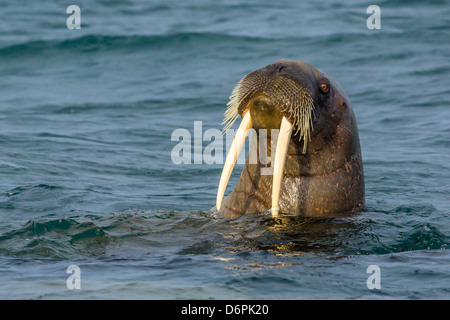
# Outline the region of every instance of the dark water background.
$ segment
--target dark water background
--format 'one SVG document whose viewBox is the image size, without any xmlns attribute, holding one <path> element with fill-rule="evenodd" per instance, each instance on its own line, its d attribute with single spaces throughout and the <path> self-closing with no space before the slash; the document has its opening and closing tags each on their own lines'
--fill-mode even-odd
<svg viewBox="0 0 450 320">
<path fill-rule="evenodd" d="M 450 169 L 450 91 L 449 86 L 450 64 L 450 1 L 319 1 L 118 1 L 0 1 L 0 298 L 66 298 L 225 299 L 346 298 L 373 299 L 450 299 Z M 194 121 L 202 121 L 203 129 L 220 128 L 228 97 L 236 82 L 245 74 L 283 57 L 307 62 L 337 78 L 351 99 L 358 122 L 365 170 L 367 207 L 361 214 L 347 219 L 319 220 L 286 218 L 275 220 L 266 215 L 219 220 L 206 212 L 213 206 L 222 165 L 193 164 L 176 165 L 171 162 L 172 132 L 179 127 L 193 132 Z M 81 6 L 81 30 L 66 29 L 66 7 L 72 3 Z M 81 268 L 82 290 L 68 290 L 66 268 L 74 263 Z M 381 7 L 381 30 L 366 29 L 367 7 L 373 3 Z M 379 265 L 381 272 L 381 290 L 369 290 L 366 285 L 368 265 Z M 231 177 L 228 193 L 235 184 L 243 167 L 239 164 Z"/>
</svg>

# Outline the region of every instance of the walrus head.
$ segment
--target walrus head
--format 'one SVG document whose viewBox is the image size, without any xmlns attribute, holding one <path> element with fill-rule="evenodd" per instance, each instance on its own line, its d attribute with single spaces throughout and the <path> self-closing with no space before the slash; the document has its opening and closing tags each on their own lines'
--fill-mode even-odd
<svg viewBox="0 0 450 320">
<path fill-rule="evenodd" d="M 231 94 L 224 122 L 226 131 L 240 115 L 243 119 L 236 135 L 224 166 L 218 190 L 216 207 L 224 216 L 263 212 L 271 208 L 272 215 L 278 215 L 279 211 L 314 216 L 333 215 L 344 212 L 353 212 L 361 209 L 364 205 L 364 181 L 358 133 L 355 118 L 349 99 L 339 84 L 332 78 L 323 72 L 304 62 L 283 59 L 250 73 L 240 80 Z M 227 184 L 238 155 L 251 128 L 255 129 L 258 135 L 262 129 L 268 130 L 268 140 L 272 138 L 269 133 L 270 129 L 279 129 L 274 157 L 272 177 L 261 175 L 261 163 L 250 164 L 248 160 L 236 188 L 225 200 L 222 207 L 222 201 Z M 267 143 L 269 154 L 271 144 Z"/>
</svg>

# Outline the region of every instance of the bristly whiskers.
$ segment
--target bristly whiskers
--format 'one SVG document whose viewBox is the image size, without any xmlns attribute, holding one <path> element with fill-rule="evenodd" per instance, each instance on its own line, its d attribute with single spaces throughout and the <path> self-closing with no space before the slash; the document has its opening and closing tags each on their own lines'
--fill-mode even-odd
<svg viewBox="0 0 450 320">
<path fill-rule="evenodd" d="M 311 138 L 311 131 L 313 130 L 314 106 L 314 101 L 309 90 L 290 79 L 286 77 L 268 80 L 263 74 L 256 72 L 252 72 L 241 79 L 234 88 L 230 96 L 222 125 L 224 125 L 223 134 L 232 126 L 239 116 L 239 110 L 253 98 L 257 93 L 262 93 L 273 99 L 276 104 L 280 106 L 281 111 L 291 123 L 295 129 L 294 135 L 299 134 L 299 140 L 303 140 L 303 148 L 302 153 L 306 154 L 307 144 Z"/>
</svg>

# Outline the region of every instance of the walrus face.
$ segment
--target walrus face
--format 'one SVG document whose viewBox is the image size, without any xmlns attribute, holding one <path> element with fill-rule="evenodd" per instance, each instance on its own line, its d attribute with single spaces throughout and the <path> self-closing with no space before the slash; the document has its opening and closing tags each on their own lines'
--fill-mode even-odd
<svg viewBox="0 0 450 320">
<path fill-rule="evenodd" d="M 304 62 L 282 59 L 247 75 L 237 84 L 231 95 L 224 121 L 226 130 L 232 125 L 239 115 L 243 118 L 249 110 L 253 129 L 279 129 L 284 116 L 292 126 L 292 140 L 299 148 L 300 153 L 305 154 L 308 150 L 308 143 L 319 133 L 329 136 L 333 134 L 345 104 L 345 98 L 339 94 L 335 94 L 331 79 L 324 73 Z"/>
<path fill-rule="evenodd" d="M 250 128 L 259 129 L 280 129 L 275 154 L 274 169 L 272 189 L 272 214 L 277 215 L 279 210 L 278 203 L 285 161 L 288 154 L 294 154 L 300 157 L 317 152 L 335 132 L 341 120 L 348 99 L 337 82 L 312 66 L 304 62 L 282 59 L 249 74 L 239 81 L 231 95 L 224 121 L 225 126 L 224 130 L 230 128 L 239 115 L 243 118 L 227 158 L 219 185 L 216 208 L 220 210 L 223 197 L 227 184 L 238 155 L 244 143 Z"/>
</svg>

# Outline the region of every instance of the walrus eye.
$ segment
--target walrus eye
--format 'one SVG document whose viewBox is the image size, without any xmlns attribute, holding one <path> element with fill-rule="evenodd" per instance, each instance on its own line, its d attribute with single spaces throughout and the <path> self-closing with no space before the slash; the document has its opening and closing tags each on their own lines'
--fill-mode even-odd
<svg viewBox="0 0 450 320">
<path fill-rule="evenodd" d="M 327 93 L 329 90 L 329 85 L 326 83 L 321 83 L 320 86 L 320 91 L 323 93 Z"/>
</svg>

